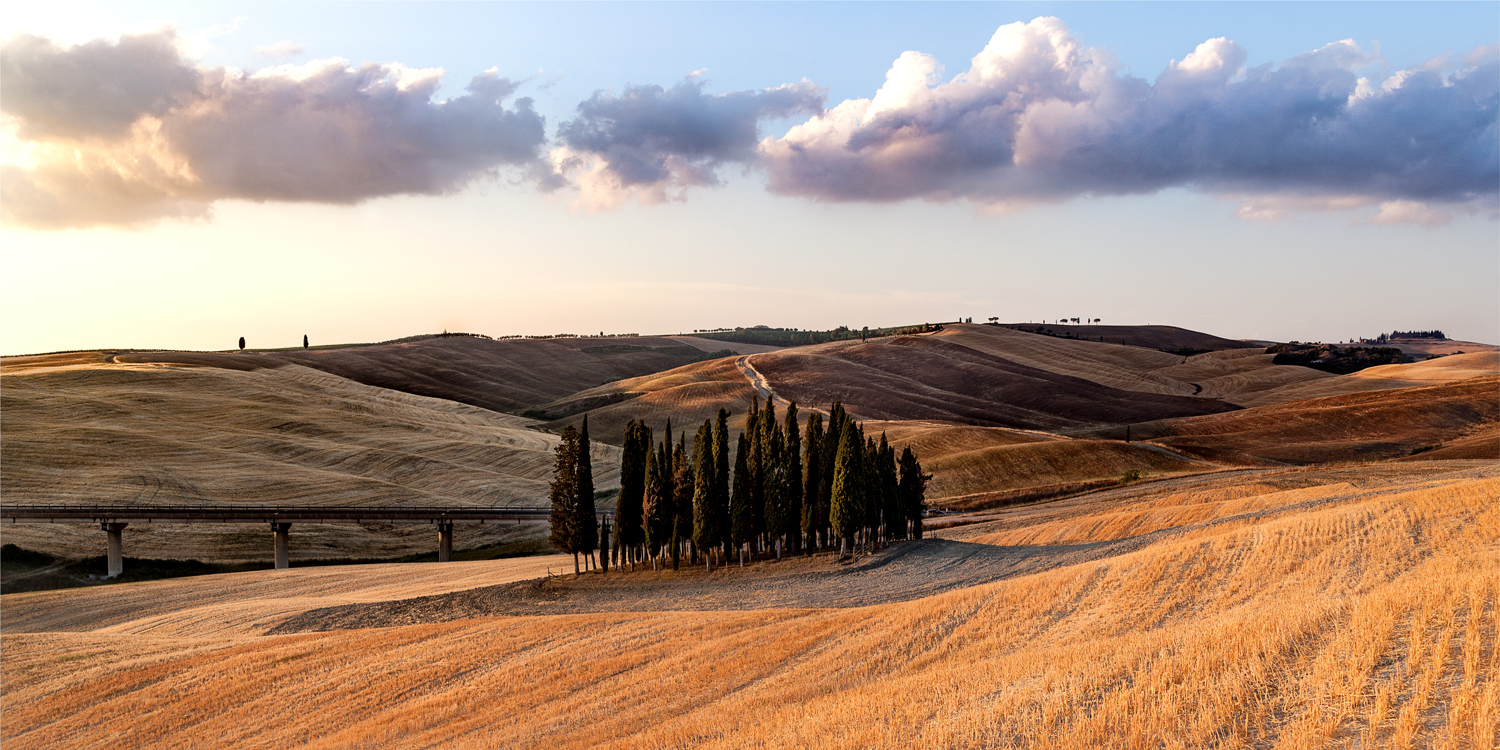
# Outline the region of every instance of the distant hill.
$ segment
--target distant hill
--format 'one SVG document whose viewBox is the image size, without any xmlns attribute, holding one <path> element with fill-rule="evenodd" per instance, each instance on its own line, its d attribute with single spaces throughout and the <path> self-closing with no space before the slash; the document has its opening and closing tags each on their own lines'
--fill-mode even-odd
<svg viewBox="0 0 1500 750">
<path fill-rule="evenodd" d="M 258 504 L 398 506 L 407 505 L 545 506 L 558 438 L 532 429 L 530 420 L 467 405 L 369 386 L 295 364 L 249 371 L 205 367 L 88 363 L 78 356 L 56 355 L 56 359 L 32 358 L 26 366 L 7 359 L 0 394 L 4 423 L 0 454 L 6 504 Z M 263 528 L 240 525 L 197 524 L 179 528 L 140 523 L 126 532 L 130 556 L 212 560 L 265 560 L 271 555 L 270 536 Z M 360 556 L 393 556 L 434 550 L 435 533 L 421 525 L 300 525 L 292 534 L 294 559 Z M 99 528 L 80 524 L 14 524 L 5 528 L 5 541 L 57 554 L 96 555 L 103 549 Z M 458 543 L 465 547 L 537 531 L 495 524 L 461 526 Z M 596 444 L 594 478 L 599 491 L 618 486 L 618 451 Z"/>
<path fill-rule="evenodd" d="M 999 327 L 1064 338 L 1072 338 L 1168 351 L 1204 352 L 1246 347 L 1246 342 L 1227 339 L 1209 334 L 1171 326 L 1159 325 L 1147 325 L 1131 326 L 1015 323 L 1004 323 Z"/>
<path fill-rule="evenodd" d="M 253 352 L 130 352 L 107 355 L 114 362 L 187 364 L 245 370 L 296 364 L 327 372 L 364 384 L 420 395 L 446 399 L 507 413 L 519 413 L 604 383 L 666 370 L 708 358 L 711 352 L 727 350 L 734 352 L 772 351 L 769 347 L 726 343 L 693 337 L 648 337 L 521 339 L 496 340 L 465 336 L 425 338 L 410 342 L 338 348 Z"/>
<path fill-rule="evenodd" d="M 1150 380 L 1139 375 L 1151 366 L 1171 366 L 1184 358 L 1142 349 L 1064 341 L 983 326 L 948 326 L 942 332 L 801 346 L 735 359 L 704 362 L 589 389 L 541 407 L 550 414 L 570 416 L 588 408 L 598 439 L 616 441 L 625 422 L 633 418 L 660 423 L 670 416 L 679 427 L 709 417 L 722 405 L 741 416 L 757 392 L 750 385 L 747 367 L 762 376 L 779 401 L 797 401 L 802 408 L 825 409 L 837 399 L 859 419 L 897 420 L 914 419 L 1022 429 L 1067 430 L 1235 410 L 1236 405 L 1210 398 L 1192 397 L 1193 385 L 1166 381 L 1154 385 L 1156 391 L 1131 391 L 1073 375 L 1093 365 L 1112 366 L 1121 381 Z M 1049 351 L 1059 344 L 1070 352 L 1082 346 L 1095 356 L 1078 355 L 1069 366 L 1051 365 L 1066 358 L 1058 353 L 1004 356 L 991 341 L 996 335 L 1038 344 Z M 1143 356 L 1150 361 L 1128 367 L 1129 360 Z"/>
<path fill-rule="evenodd" d="M 1441 454 L 1437 457 L 1500 459 L 1500 375 L 1488 375 L 1435 385 L 1352 393 L 1280 403 L 1224 414 L 1165 420 L 1132 426 L 1132 436 L 1208 460 L 1233 464 L 1307 464 L 1339 461 L 1392 459 L 1416 455 L 1457 442 L 1466 445 L 1461 455 Z M 1099 436 L 1122 436 L 1117 430 Z"/>
</svg>

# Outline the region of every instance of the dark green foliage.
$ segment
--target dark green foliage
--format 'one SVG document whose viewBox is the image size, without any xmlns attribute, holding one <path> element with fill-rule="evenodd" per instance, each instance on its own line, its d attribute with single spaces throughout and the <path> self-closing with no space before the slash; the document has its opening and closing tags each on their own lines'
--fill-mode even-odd
<svg viewBox="0 0 1500 750">
<path fill-rule="evenodd" d="M 878 445 L 875 470 L 882 509 L 881 514 L 888 539 L 905 539 L 907 535 L 907 517 L 901 506 L 898 487 L 899 481 L 897 472 L 894 448 L 889 445 L 886 434 L 882 432 Z"/>
<path fill-rule="evenodd" d="M 578 535 L 577 522 L 577 478 L 576 474 L 579 436 L 577 430 L 569 424 L 563 431 L 555 453 L 554 476 L 550 489 L 551 512 L 550 517 L 551 529 L 549 540 L 560 552 L 575 554 L 575 573 L 577 566 L 576 560 Z"/>
<path fill-rule="evenodd" d="M 834 465 L 830 519 L 835 537 L 844 543 L 844 554 L 848 553 L 848 543 L 863 522 L 863 446 L 854 424 L 846 421 L 843 426 Z"/>
<path fill-rule="evenodd" d="M 599 526 L 598 548 L 599 550 L 599 564 L 601 572 L 607 572 L 610 564 L 610 524 L 607 516 Z"/>
<path fill-rule="evenodd" d="M 864 500 L 864 528 L 873 531 L 878 530 L 881 524 L 883 507 L 879 482 L 878 462 L 878 447 L 872 436 L 864 439 L 865 450 L 862 471 L 862 477 Z M 859 433 L 864 436 L 862 425 Z"/>
<path fill-rule="evenodd" d="M 693 467 L 686 450 L 686 437 L 684 432 L 672 455 L 673 485 L 673 515 L 671 523 L 670 541 L 673 570 L 679 569 L 682 539 L 690 535 L 692 528 L 692 506 L 694 487 Z"/>
<path fill-rule="evenodd" d="M 730 469 L 728 451 L 728 411 L 722 408 L 718 412 L 713 434 L 714 478 L 711 502 L 715 516 L 715 525 L 718 535 L 713 544 L 730 544 L 731 511 L 730 506 Z"/>
<path fill-rule="evenodd" d="M 909 446 L 903 450 L 899 462 L 899 470 L 900 476 L 898 482 L 900 502 L 911 525 L 911 536 L 915 539 L 922 539 L 922 515 L 925 499 L 925 489 L 927 482 L 931 477 L 922 473 L 922 468 Z"/>
<path fill-rule="evenodd" d="M 22 548 L 12 543 L 0 544 L 0 565 L 7 566 L 30 567 L 37 567 L 50 564 L 56 561 L 55 557 L 49 554 Z"/>
<path fill-rule="evenodd" d="M 719 516 L 715 507 L 716 462 L 714 454 L 714 428 L 711 420 L 705 420 L 696 434 L 692 455 L 694 470 L 694 482 L 692 499 L 693 525 L 692 539 L 697 550 L 706 551 L 718 542 L 721 532 L 717 525 Z"/>
<path fill-rule="evenodd" d="M 832 489 L 835 471 L 836 458 L 842 438 L 843 429 L 848 420 L 847 415 L 841 403 L 836 401 L 831 408 L 827 427 L 824 433 L 820 462 L 820 484 L 817 510 L 819 514 L 820 528 L 824 529 L 826 534 L 831 534 L 831 521 Z M 831 545 L 835 543 L 836 539 L 826 539 L 825 542 Z"/>
<path fill-rule="evenodd" d="M 749 542 L 754 532 L 751 506 L 751 476 L 749 468 L 749 441 L 743 432 L 738 438 L 730 510 L 731 517 L 730 532 L 730 542 L 736 549 Z"/>
<path fill-rule="evenodd" d="M 1278 344 L 1266 349 L 1266 353 L 1276 355 L 1271 362 L 1277 365 L 1297 365 L 1335 374 L 1348 374 L 1376 365 L 1409 363 L 1413 360 L 1399 349 L 1392 347 L 1373 347 L 1369 348 L 1353 347 L 1341 348 L 1331 344 L 1300 344 L 1293 342 L 1285 344 Z"/>
<path fill-rule="evenodd" d="M 772 547 L 776 546 L 789 520 L 785 499 L 785 486 L 784 437 L 776 418 L 774 403 L 768 401 L 765 410 L 761 412 L 758 422 L 757 436 L 760 444 L 762 496 L 763 502 L 760 531 L 764 536 L 764 542 Z"/>
<path fill-rule="evenodd" d="M 807 447 L 803 462 L 803 501 L 801 513 L 802 539 L 805 548 L 810 549 L 818 546 L 818 537 L 827 526 L 827 508 L 820 509 L 822 478 L 822 445 L 824 440 L 822 415 L 813 412 L 808 418 L 806 440 Z"/>
<path fill-rule="evenodd" d="M 752 397 L 752 405 L 746 421 L 745 433 L 748 434 L 748 454 L 747 459 L 750 521 L 751 525 L 750 537 L 747 541 L 752 541 L 765 531 L 764 516 L 764 455 L 765 443 L 762 438 L 761 423 L 761 413 L 758 397 Z"/>
<path fill-rule="evenodd" d="M 651 452 L 652 436 L 650 428 L 642 422 L 632 420 L 625 429 L 620 475 L 621 486 L 616 508 L 616 544 L 624 553 L 633 551 L 645 541 L 643 524 L 647 461 Z"/>
<path fill-rule="evenodd" d="M 239 350 L 243 351 L 246 346 L 246 341 L 243 336 L 239 338 L 238 343 Z"/>
<path fill-rule="evenodd" d="M 309 341 L 308 336 L 304 333 L 303 340 L 303 348 L 305 349 L 309 348 Z"/>
<path fill-rule="evenodd" d="M 647 487 L 643 513 L 645 521 L 645 543 L 648 554 L 654 557 L 670 540 L 672 522 L 675 516 L 672 504 L 674 496 L 670 433 L 660 443 L 651 450 L 647 464 Z"/>
<path fill-rule="evenodd" d="M 1448 339 L 1441 330 L 1430 330 L 1426 331 L 1394 331 L 1387 337 L 1382 336 L 1387 340 L 1392 339 L 1423 339 L 1446 340 Z"/>
<path fill-rule="evenodd" d="M 797 402 L 790 402 L 785 417 L 783 459 L 784 478 L 782 491 L 785 516 L 781 533 L 786 536 L 789 550 L 795 552 L 802 548 L 801 522 L 803 514 L 803 479 L 802 441 L 798 418 Z"/>
<path fill-rule="evenodd" d="M 799 346 L 859 338 L 866 336 L 887 336 L 917 334 L 941 330 L 941 325 L 918 324 L 905 326 L 871 329 L 867 327 L 858 332 L 845 325 L 831 330 L 809 331 L 781 328 L 756 327 L 717 331 L 706 331 L 694 333 L 698 337 L 730 342 L 787 347 Z"/>
<path fill-rule="evenodd" d="M 576 450 L 575 467 L 577 497 L 575 507 L 576 519 L 574 525 L 574 531 L 576 535 L 575 550 L 586 555 L 595 551 L 599 536 L 594 499 L 595 495 L 591 461 L 591 453 L 587 414 L 583 418 Z"/>
</svg>

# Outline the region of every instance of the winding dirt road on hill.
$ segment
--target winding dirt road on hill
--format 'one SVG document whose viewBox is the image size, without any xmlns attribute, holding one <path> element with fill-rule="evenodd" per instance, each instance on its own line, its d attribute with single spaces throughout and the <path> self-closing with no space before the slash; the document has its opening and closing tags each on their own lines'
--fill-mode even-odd
<svg viewBox="0 0 1500 750">
<path fill-rule="evenodd" d="M 769 403 L 775 399 L 775 394 L 769 383 L 762 374 L 758 372 L 750 362 L 750 356 L 741 356 L 736 359 L 736 364 L 757 394 L 763 398 Z"/>
</svg>

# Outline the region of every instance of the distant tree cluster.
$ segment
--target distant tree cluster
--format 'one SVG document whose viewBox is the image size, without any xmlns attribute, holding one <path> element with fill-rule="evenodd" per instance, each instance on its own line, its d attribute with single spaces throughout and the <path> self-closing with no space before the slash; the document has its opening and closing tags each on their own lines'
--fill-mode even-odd
<svg viewBox="0 0 1500 750">
<path fill-rule="evenodd" d="M 701 562 L 710 570 L 735 555 L 742 566 L 747 557 L 796 554 L 834 548 L 844 557 L 893 539 L 920 538 L 927 476 L 909 447 L 898 457 L 883 433 L 877 442 L 835 402 L 826 421 L 817 412 L 801 421 L 795 401 L 779 419 L 773 402 L 762 408 L 756 399 L 730 459 L 727 409 L 698 425 L 690 444 L 685 430 L 674 440 L 670 420 L 658 438 L 647 423 L 632 420 L 625 428 L 612 551 L 616 567 L 624 571 L 649 562 L 653 570 Z"/>
<path fill-rule="evenodd" d="M 1429 331 L 1394 331 L 1389 335 L 1389 339 L 1423 339 L 1448 340 L 1443 332 L 1439 330 L 1431 330 Z"/>
<path fill-rule="evenodd" d="M 791 328 L 772 328 L 764 326 L 728 329 L 702 329 L 694 332 L 699 337 L 735 343 L 788 347 L 801 346 L 861 338 L 918 334 L 942 330 L 942 324 L 921 324 L 916 325 L 882 328 L 863 327 L 857 331 L 845 325 L 829 330 L 802 330 Z"/>
<path fill-rule="evenodd" d="M 445 331 L 435 334 L 421 334 L 383 341 L 377 343 L 382 345 L 387 344 L 409 343 L 437 338 L 445 338 L 462 337 L 495 340 L 491 337 L 483 334 L 460 332 L 451 332 Z"/>
<path fill-rule="evenodd" d="M 1378 365 L 1408 363 L 1414 361 L 1399 349 L 1392 347 L 1349 347 L 1341 348 L 1332 344 L 1301 344 L 1296 341 L 1283 344 L 1276 344 L 1266 349 L 1267 354 L 1276 354 L 1271 363 L 1278 365 L 1298 365 L 1335 374 L 1347 374 Z"/>
</svg>

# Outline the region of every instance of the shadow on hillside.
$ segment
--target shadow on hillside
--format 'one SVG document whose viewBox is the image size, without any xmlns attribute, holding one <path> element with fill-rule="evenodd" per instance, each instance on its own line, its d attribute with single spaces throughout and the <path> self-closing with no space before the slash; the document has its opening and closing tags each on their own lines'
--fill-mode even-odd
<svg viewBox="0 0 1500 750">
<path fill-rule="evenodd" d="M 1008 547 L 942 539 L 899 542 L 876 554 L 861 557 L 851 564 L 839 565 L 832 554 L 790 557 L 781 562 L 759 561 L 743 569 L 734 565 L 709 572 L 702 566 L 655 572 L 646 567 L 631 572 L 567 574 L 453 593 L 387 602 L 353 604 L 313 610 L 293 616 L 267 632 L 274 634 L 417 624 L 496 616 L 524 616 L 609 612 L 832 608 L 846 608 L 905 601 L 1054 568 L 1112 554 L 1114 547 L 1135 547 L 1124 543 L 1022 547 Z"/>
</svg>

